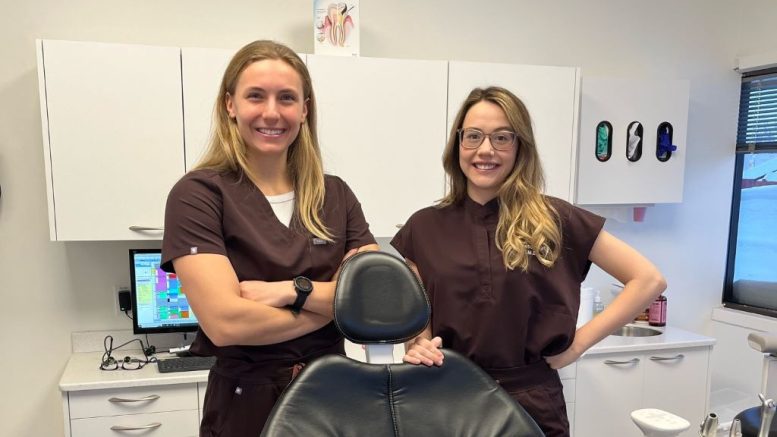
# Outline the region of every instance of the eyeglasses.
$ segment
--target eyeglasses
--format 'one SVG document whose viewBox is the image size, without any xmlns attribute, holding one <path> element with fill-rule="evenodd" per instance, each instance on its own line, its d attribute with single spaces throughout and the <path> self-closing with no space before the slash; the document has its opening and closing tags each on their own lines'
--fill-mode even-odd
<svg viewBox="0 0 777 437">
<path fill-rule="evenodd" d="M 513 147 L 516 141 L 517 136 L 515 132 L 504 130 L 497 131 L 487 134 L 478 129 L 472 128 L 458 129 L 459 139 L 459 144 L 466 149 L 477 149 L 482 144 L 486 137 L 488 137 L 493 148 L 500 151 L 506 151 Z"/>
<path fill-rule="evenodd" d="M 116 370 L 120 368 L 124 370 L 140 370 L 148 363 L 157 361 L 155 357 L 147 358 L 145 360 L 136 358 L 126 357 L 120 361 L 111 356 L 106 356 L 101 362 L 100 369 L 109 371 Z"/>
</svg>

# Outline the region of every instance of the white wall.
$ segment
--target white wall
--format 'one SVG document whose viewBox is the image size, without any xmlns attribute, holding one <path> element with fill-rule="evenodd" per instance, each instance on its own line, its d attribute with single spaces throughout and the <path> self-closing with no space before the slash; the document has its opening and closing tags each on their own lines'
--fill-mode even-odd
<svg viewBox="0 0 777 437">
<path fill-rule="evenodd" d="M 772 24 L 777 16 L 777 4 L 767 1 L 708 0 L 632 2 L 614 0 L 543 2 L 507 0 L 473 3 L 435 0 L 361 0 L 362 56 L 461 60 L 581 66 L 584 74 L 681 78 L 691 80 L 687 167 L 683 204 L 651 207 L 643 224 L 608 224 L 608 229 L 643 251 L 658 264 L 669 280 L 669 323 L 710 334 L 709 310 L 719 303 L 725 256 L 738 96 L 738 77 L 731 69 L 736 55 L 776 49 Z M 70 351 L 70 331 L 129 328 L 129 320 L 114 311 L 113 284 L 127 284 L 126 250 L 136 243 L 49 243 L 34 48 L 34 38 L 43 38 L 206 47 L 234 47 L 257 38 L 278 39 L 300 52 L 312 52 L 311 1 L 234 0 L 221 5 L 212 1 L 186 0 L 116 2 L 101 0 L 30 0 L 22 2 L 3 0 L 0 11 L 0 178 L 3 190 L 0 208 L 0 347 L 6 351 L 0 374 L 2 436 L 53 436 L 62 434 L 62 414 L 56 384 Z M 604 275 L 593 273 L 591 282 L 608 283 Z M 757 20 L 747 29 L 736 28 L 746 19 Z M 760 44 L 750 40 L 753 36 L 772 38 Z"/>
</svg>

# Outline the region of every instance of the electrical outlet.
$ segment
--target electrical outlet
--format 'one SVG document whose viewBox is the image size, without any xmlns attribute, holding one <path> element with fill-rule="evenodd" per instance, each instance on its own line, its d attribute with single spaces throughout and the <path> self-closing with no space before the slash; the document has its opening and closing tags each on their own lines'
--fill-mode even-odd
<svg viewBox="0 0 777 437">
<path fill-rule="evenodd" d="M 114 306 L 116 315 L 122 315 L 124 312 L 124 307 L 126 306 L 128 311 L 130 308 L 130 303 L 129 294 L 130 292 L 129 287 L 116 285 L 114 288 L 114 297 L 115 301 Z"/>
</svg>

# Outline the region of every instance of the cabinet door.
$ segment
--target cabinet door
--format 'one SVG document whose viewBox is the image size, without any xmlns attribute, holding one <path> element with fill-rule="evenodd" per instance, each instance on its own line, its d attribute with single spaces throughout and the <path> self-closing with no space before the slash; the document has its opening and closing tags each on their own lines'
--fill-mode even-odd
<svg viewBox="0 0 777 437">
<path fill-rule="evenodd" d="M 645 382 L 643 396 L 642 408 L 657 408 L 679 416 L 691 422 L 691 427 L 681 435 L 690 437 L 698 434 L 697 424 L 704 418 L 706 413 L 708 392 L 707 387 L 709 367 L 709 347 L 697 349 L 684 349 L 648 352 L 645 356 Z"/>
<path fill-rule="evenodd" d="M 416 210 L 429 206 L 442 197 L 444 190 L 444 175 L 441 159 L 446 136 L 446 62 L 368 58 L 355 58 L 308 55 L 307 62 L 312 78 L 318 105 L 318 129 L 325 171 L 343 178 L 359 199 L 372 232 L 377 237 L 392 237 L 403 222 Z"/>
<path fill-rule="evenodd" d="M 207 389 L 207 382 L 197 382 L 198 402 L 198 424 L 202 422 L 203 416 L 203 412 L 204 400 Z"/>
<path fill-rule="evenodd" d="M 235 50 L 227 49 L 193 48 L 181 48 L 182 83 L 183 89 L 185 159 L 186 163 L 186 171 L 190 171 L 203 155 L 210 137 L 215 101 L 224 72 Z"/>
<path fill-rule="evenodd" d="M 631 436 L 638 437 L 642 435 L 630 418 L 630 412 L 641 408 L 644 365 L 644 357 L 640 354 L 623 354 L 597 355 L 583 358 L 578 361 L 574 423 L 574 433 L 576 437 L 589 437 L 612 436 L 626 437 Z"/>
<path fill-rule="evenodd" d="M 579 69 L 568 67 L 534 66 L 450 61 L 449 71 L 448 128 L 454 122 L 457 111 L 471 90 L 476 87 L 485 87 L 493 85 L 504 87 L 520 98 L 526 106 L 532 118 L 534 136 L 546 179 L 545 193 L 569 201 L 573 200 L 576 165 L 577 133 L 579 94 Z"/>
<path fill-rule="evenodd" d="M 583 81 L 578 166 L 577 203 L 597 205 L 616 204 L 640 204 L 682 202 L 689 93 L 689 82 L 676 80 L 635 80 L 586 77 Z M 660 161 L 655 154 L 659 126 L 665 121 L 672 125 L 672 144 L 678 147 L 665 162 Z M 596 158 L 597 126 L 606 120 L 612 127 L 612 153 L 608 160 L 601 162 Z M 635 121 L 642 125 L 643 134 L 641 158 L 633 162 L 626 158 L 629 127 Z"/>
<path fill-rule="evenodd" d="M 42 112 L 44 119 L 44 144 L 49 191 L 50 231 L 53 240 L 132 240 L 161 238 L 161 231 L 132 231 L 131 226 L 162 228 L 167 193 L 184 171 L 180 57 L 178 48 L 45 40 L 38 43 Z"/>
</svg>

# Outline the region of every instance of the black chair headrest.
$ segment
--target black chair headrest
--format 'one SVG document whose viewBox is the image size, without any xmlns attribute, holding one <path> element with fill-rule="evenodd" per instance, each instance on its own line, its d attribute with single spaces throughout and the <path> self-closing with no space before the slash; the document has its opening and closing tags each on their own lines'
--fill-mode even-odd
<svg viewBox="0 0 777 437">
<path fill-rule="evenodd" d="M 338 328 L 347 339 L 355 343 L 366 344 L 384 343 L 389 344 L 401 343 L 420 334 L 428 324 L 431 310 L 428 299 L 422 285 L 414 273 L 403 260 L 384 252 L 373 251 L 358 253 L 347 260 L 342 267 L 337 282 L 334 303 L 334 319 Z"/>
</svg>

